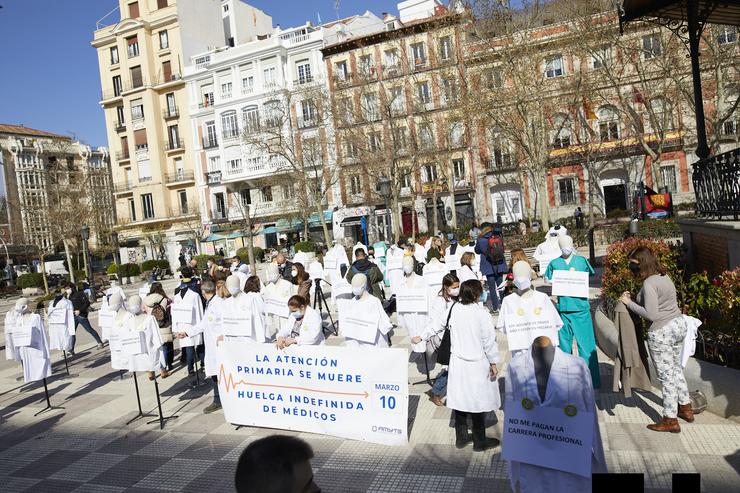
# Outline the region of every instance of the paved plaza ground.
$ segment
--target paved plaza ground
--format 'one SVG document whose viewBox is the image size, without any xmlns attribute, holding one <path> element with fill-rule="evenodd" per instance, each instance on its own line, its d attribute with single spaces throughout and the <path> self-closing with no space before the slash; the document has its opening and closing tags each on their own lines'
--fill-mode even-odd
<svg viewBox="0 0 740 493">
<path fill-rule="evenodd" d="M 78 353 L 69 366 L 72 377 L 66 378 L 61 352 L 53 352 L 54 374 L 48 381 L 53 405 L 65 408 L 33 416 L 45 406 L 41 382 L 24 386 L 20 364 L 2 359 L 0 363 L 0 491 L 74 492 L 167 491 L 215 492 L 233 491 L 232 478 L 238 455 L 252 441 L 276 432 L 300 436 L 311 444 L 316 454 L 313 464 L 317 482 L 325 492 L 373 491 L 378 492 L 510 492 L 506 465 L 500 456 L 501 448 L 473 454 L 472 447 L 456 450 L 450 410 L 434 406 L 424 394 L 427 384 L 410 386 L 409 419 L 409 443 L 403 447 L 391 447 L 318 435 L 246 427 L 238 429 L 224 421 L 223 412 L 205 415 L 200 410 L 210 403 L 210 385 L 191 391 L 184 368 L 159 384 L 165 415 L 179 415 L 160 431 L 158 423 L 146 424 L 150 417 L 125 425 L 137 412 L 133 380 L 130 376 L 121 380 L 119 373 L 110 368 L 108 350 L 96 350 L 91 338 L 80 328 L 78 332 Z M 740 484 L 740 425 L 706 412 L 698 415 L 694 424 L 682 424 L 681 434 L 661 434 L 647 431 L 644 426 L 660 416 L 659 392 L 655 389 L 628 399 L 608 391 L 598 394 L 599 419 L 609 471 L 618 473 L 635 472 L 645 474 L 645 491 L 657 492 L 670 491 L 672 472 L 700 472 L 703 492 L 737 492 Z M 145 412 L 156 412 L 155 386 L 140 373 L 139 382 Z M 603 387 L 611 388 L 612 363 L 600 354 Z M 500 421 L 492 413 L 488 419 L 488 436 L 501 437 Z M 398 328 L 392 340 L 395 347 L 408 347 L 408 336 Z M 424 380 L 416 363 L 410 363 L 410 383 Z M 2 315 L 12 306 L 13 299 L 0 302 Z M 506 350 L 505 337 L 499 336 L 500 349 Z M 174 288 L 174 280 L 166 283 L 168 293 Z M 342 343 L 339 337 L 330 340 L 332 344 Z M 96 326 L 96 311 L 90 317 Z"/>
</svg>

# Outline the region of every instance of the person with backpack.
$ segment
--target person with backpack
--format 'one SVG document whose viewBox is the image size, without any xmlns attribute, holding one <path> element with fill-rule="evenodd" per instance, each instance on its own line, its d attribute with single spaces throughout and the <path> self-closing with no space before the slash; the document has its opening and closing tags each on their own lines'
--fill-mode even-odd
<svg viewBox="0 0 740 493">
<path fill-rule="evenodd" d="M 158 282 L 155 282 L 151 285 L 149 294 L 144 299 L 145 312 L 153 317 L 157 322 L 163 344 L 162 348 L 163 352 L 164 366 L 161 373 L 163 378 L 167 377 L 172 368 L 174 357 L 174 343 L 170 310 L 171 301 L 164 291 L 162 284 Z"/>
<path fill-rule="evenodd" d="M 486 278 L 490 295 L 491 305 L 494 314 L 498 314 L 499 306 L 499 299 L 497 289 L 498 285 L 501 284 L 503 276 L 508 270 L 504 255 L 503 232 L 499 222 L 495 227 L 487 222 L 482 224 L 482 231 L 475 243 L 475 253 L 480 254 L 480 271 Z"/>
<path fill-rule="evenodd" d="M 383 275 L 378 266 L 374 263 L 367 259 L 366 253 L 363 248 L 357 248 L 354 252 L 356 260 L 351 266 L 346 276 L 346 280 L 351 283 L 353 277 L 357 274 L 364 274 L 367 279 L 366 291 L 382 301 L 382 292 L 379 283 L 383 283 Z"/>
</svg>

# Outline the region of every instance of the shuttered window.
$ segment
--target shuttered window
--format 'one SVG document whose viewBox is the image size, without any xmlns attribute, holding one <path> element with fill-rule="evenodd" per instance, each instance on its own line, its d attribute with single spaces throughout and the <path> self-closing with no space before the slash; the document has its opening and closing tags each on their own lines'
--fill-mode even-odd
<svg viewBox="0 0 740 493">
<path fill-rule="evenodd" d="M 137 2 L 133 2 L 128 5 L 129 11 L 129 17 L 132 18 L 137 18 L 140 16 L 139 7 L 139 3 Z"/>
</svg>

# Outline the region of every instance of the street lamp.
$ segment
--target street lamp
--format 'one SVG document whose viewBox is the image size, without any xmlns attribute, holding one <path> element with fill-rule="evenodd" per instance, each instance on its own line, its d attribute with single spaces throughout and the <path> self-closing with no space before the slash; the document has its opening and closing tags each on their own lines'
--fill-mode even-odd
<svg viewBox="0 0 740 493">
<path fill-rule="evenodd" d="M 377 186 L 377 190 L 380 195 L 384 198 L 384 202 L 386 211 L 386 241 L 390 242 L 391 233 L 390 232 L 390 220 L 391 216 L 390 211 L 388 205 L 388 199 L 391 193 L 391 185 L 390 180 L 386 177 L 382 176 L 378 181 Z"/>
<path fill-rule="evenodd" d="M 85 261 L 86 275 L 89 281 L 91 293 L 92 300 L 94 301 L 96 297 L 94 289 L 94 282 L 92 274 L 92 268 L 91 259 L 89 254 L 88 241 L 90 237 L 90 231 L 88 225 L 83 225 L 81 228 L 80 233 L 83 244 L 83 253 Z"/>
</svg>

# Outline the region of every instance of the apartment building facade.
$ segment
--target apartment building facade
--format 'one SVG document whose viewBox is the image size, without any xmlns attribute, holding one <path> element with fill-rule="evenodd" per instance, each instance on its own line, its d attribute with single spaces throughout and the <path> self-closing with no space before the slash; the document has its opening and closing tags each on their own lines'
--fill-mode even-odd
<svg viewBox="0 0 740 493">
<path fill-rule="evenodd" d="M 204 239 L 204 250 L 210 252 L 223 251 L 230 256 L 246 243 L 246 232 L 251 224 L 256 246 L 263 247 L 277 246 L 278 235 L 304 230 L 307 222 L 309 231 L 322 238 L 321 214 L 331 230 L 332 207 L 336 204 L 337 192 L 333 148 L 329 145 L 334 139 L 330 116 L 323 106 L 329 99 L 321 47 L 343 38 L 382 28 L 383 22 L 374 14 L 367 13 L 316 26 L 310 24 L 284 30 L 276 28 L 268 35 L 228 50 L 215 50 L 194 55 L 186 71 L 193 139 L 196 144 L 196 171 L 202 220 L 209 234 Z M 326 192 L 313 197 L 305 183 L 312 179 L 321 180 Z M 319 170 L 313 168 L 313 153 Z M 274 146 L 267 141 L 277 141 Z"/>
<path fill-rule="evenodd" d="M 269 17 L 257 9 L 235 0 L 119 0 L 120 21 L 104 27 L 105 18 L 100 21 L 91 45 L 97 50 L 102 87 L 101 106 L 104 110 L 111 156 L 117 217 L 116 223 L 123 261 L 141 261 L 147 258 L 167 258 L 174 267 L 183 247 L 197 248 L 200 235 L 199 206 L 195 188 L 194 145 L 189 127 L 189 103 L 183 73 L 186 63 L 194 54 L 218 47 L 228 47 L 257 36 L 270 24 Z"/>
<path fill-rule="evenodd" d="M 34 245 L 47 254 L 61 248 L 60 243 L 62 233 L 74 233 L 84 224 L 51 224 L 61 221 L 60 213 L 78 211 L 85 216 L 85 223 L 90 229 L 90 248 L 95 249 L 105 245 L 110 246 L 115 217 L 109 155 L 107 148 L 101 147 L 94 149 L 69 137 L 18 125 L 0 124 L 0 162 L 3 168 L 0 185 L 2 204 L 0 212 L 0 237 L 7 246 Z M 73 204 L 70 200 L 79 201 Z"/>
</svg>

